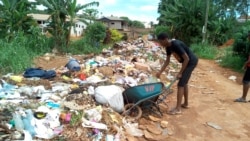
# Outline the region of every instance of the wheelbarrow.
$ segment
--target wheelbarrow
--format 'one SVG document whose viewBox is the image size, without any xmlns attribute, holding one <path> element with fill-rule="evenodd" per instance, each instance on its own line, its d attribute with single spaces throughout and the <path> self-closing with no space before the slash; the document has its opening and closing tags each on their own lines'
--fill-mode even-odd
<svg viewBox="0 0 250 141">
<path fill-rule="evenodd" d="M 162 113 L 160 109 L 159 104 L 162 103 L 168 106 L 165 100 L 168 95 L 172 93 L 172 89 L 171 91 L 170 88 L 174 83 L 177 80 L 175 79 L 173 80 L 172 80 L 168 86 L 166 86 L 161 82 L 149 83 L 127 88 L 123 93 L 124 101 L 125 104 L 124 109 L 123 115 L 131 117 L 135 119 L 139 119 L 142 115 L 142 109 L 146 108 L 152 111 L 152 112 L 156 112 L 157 111 L 162 117 Z"/>
</svg>

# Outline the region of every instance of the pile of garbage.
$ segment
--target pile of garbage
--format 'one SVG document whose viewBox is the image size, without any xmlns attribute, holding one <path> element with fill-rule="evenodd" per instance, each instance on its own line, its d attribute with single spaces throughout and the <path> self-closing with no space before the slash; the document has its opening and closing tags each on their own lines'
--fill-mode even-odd
<svg viewBox="0 0 250 141">
<path fill-rule="evenodd" d="M 176 61 L 172 59 L 169 69 L 165 71 L 159 80 L 153 76 L 160 68 L 166 56 L 165 51 L 160 48 L 157 43 L 144 40 L 140 38 L 131 42 L 124 42 L 115 43 L 111 49 L 104 49 L 101 55 L 93 56 L 83 56 L 81 60 L 70 56 L 66 65 L 59 68 L 50 70 L 44 70 L 41 68 L 27 68 L 22 75 L 8 74 L 2 77 L 0 81 L 0 120 L 0 140 L 22 140 L 26 141 L 39 140 L 86 140 L 97 141 L 101 140 L 114 141 L 126 140 L 130 136 L 140 137 L 145 136 L 146 138 L 150 135 L 149 131 L 144 131 L 138 127 L 138 121 L 129 120 L 122 115 L 124 106 L 123 91 L 130 87 L 161 81 L 164 85 L 168 86 L 176 71 L 180 67 Z"/>
</svg>

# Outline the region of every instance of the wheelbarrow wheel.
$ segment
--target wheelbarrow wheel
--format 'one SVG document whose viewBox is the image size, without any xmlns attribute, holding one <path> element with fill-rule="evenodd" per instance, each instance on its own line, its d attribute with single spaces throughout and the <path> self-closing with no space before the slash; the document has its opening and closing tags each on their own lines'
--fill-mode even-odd
<svg viewBox="0 0 250 141">
<path fill-rule="evenodd" d="M 123 111 L 122 115 L 127 116 L 129 117 L 137 120 L 138 118 L 139 120 L 142 115 L 142 110 L 139 106 L 132 104 L 134 103 L 128 103 L 130 104 L 126 104 L 124 107 L 124 113 Z"/>
</svg>

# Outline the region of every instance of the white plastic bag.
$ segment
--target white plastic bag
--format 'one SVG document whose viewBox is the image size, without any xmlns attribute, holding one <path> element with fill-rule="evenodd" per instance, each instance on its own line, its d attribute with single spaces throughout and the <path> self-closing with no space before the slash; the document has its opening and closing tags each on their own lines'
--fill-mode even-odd
<svg viewBox="0 0 250 141">
<path fill-rule="evenodd" d="M 98 86 L 95 90 L 95 99 L 98 103 L 103 104 L 109 104 L 112 109 L 119 113 L 123 112 L 124 104 L 122 92 L 125 90 L 123 88 L 115 85 L 110 85 L 108 86 Z"/>
</svg>

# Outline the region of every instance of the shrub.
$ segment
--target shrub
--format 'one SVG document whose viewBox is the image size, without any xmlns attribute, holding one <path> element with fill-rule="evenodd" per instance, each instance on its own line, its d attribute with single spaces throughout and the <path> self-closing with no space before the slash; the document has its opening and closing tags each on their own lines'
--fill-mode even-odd
<svg viewBox="0 0 250 141">
<path fill-rule="evenodd" d="M 100 44 L 104 39 L 106 35 L 106 28 L 104 24 L 100 22 L 95 22 L 95 23 L 88 25 L 88 26 L 85 32 L 85 37 L 84 37 L 86 42 L 90 45 L 95 46 L 100 46 Z"/>
<path fill-rule="evenodd" d="M 224 54 L 221 58 L 220 65 L 224 67 L 230 68 L 236 71 L 241 72 L 242 72 L 242 68 L 244 63 L 246 60 L 244 56 L 237 55 L 233 53 L 233 48 L 231 47 L 226 48 L 224 50 Z"/>
<path fill-rule="evenodd" d="M 250 31 L 250 22 L 249 24 L 241 28 L 235 35 L 235 41 L 233 45 L 233 54 L 241 56 L 247 57 L 250 52 L 250 41 L 248 39 L 248 34 Z"/>
<path fill-rule="evenodd" d="M 101 52 L 103 48 L 106 48 L 106 46 L 101 45 L 97 47 L 98 46 L 93 46 L 88 43 L 85 38 L 82 38 L 82 39 L 75 41 L 71 43 L 68 51 L 73 54 L 86 54 L 93 53 L 97 54 Z"/>
<path fill-rule="evenodd" d="M 156 36 L 161 33 L 164 32 L 168 33 L 169 35 L 170 33 L 170 31 L 168 27 L 166 26 L 157 26 L 155 29 L 154 33 Z"/>
<path fill-rule="evenodd" d="M 111 40 L 112 42 L 116 42 L 121 40 L 123 36 L 119 31 L 115 29 L 111 29 Z"/>
</svg>

